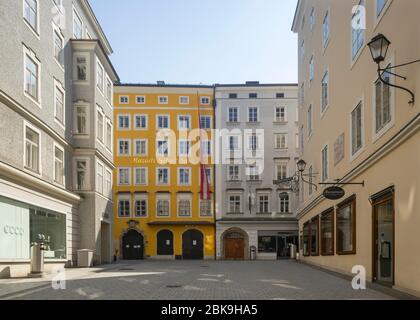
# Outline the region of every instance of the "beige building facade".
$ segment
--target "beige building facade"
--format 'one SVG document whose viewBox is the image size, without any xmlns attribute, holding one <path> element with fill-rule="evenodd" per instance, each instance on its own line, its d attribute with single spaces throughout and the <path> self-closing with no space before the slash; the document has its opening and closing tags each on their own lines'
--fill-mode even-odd
<svg viewBox="0 0 420 320">
<path fill-rule="evenodd" d="M 322 0 L 299 0 L 292 29 L 298 36 L 299 54 L 300 122 L 299 126 L 303 160 L 307 163 L 305 172 L 308 180 L 318 185 L 318 189 L 308 184 L 303 184 L 300 189 L 300 205 L 298 211 L 301 259 L 305 262 L 338 272 L 351 275 L 355 266 L 365 267 L 367 279 L 415 295 L 420 295 L 420 260 L 418 231 L 420 227 L 420 124 L 419 103 L 409 104 L 410 97 L 407 92 L 382 83 L 378 78 L 377 67 L 366 44 L 380 32 L 392 42 L 381 67 L 400 65 L 420 58 L 420 44 L 417 40 L 420 28 L 417 22 L 420 11 L 420 2 L 408 0 L 348 0 L 344 1 Z M 402 86 L 414 92 L 420 92 L 420 64 L 413 64 L 383 73 L 384 79 L 394 85 Z M 327 200 L 322 194 L 327 186 L 318 183 L 333 183 L 338 180 L 342 183 L 365 183 L 352 185 L 342 184 L 346 194 L 341 200 Z M 404 80 L 391 73 L 399 73 L 408 79 Z"/>
</svg>

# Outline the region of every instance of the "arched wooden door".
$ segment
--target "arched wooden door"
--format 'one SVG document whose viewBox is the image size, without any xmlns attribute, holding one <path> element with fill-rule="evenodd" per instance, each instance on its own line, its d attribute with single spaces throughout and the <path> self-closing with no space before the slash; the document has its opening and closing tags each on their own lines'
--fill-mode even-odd
<svg viewBox="0 0 420 320">
<path fill-rule="evenodd" d="M 204 236 L 200 231 L 196 230 L 189 230 L 184 233 L 182 238 L 183 242 L 183 259 L 188 260 L 202 260 L 204 257 L 204 242 L 203 244 Z"/>
<path fill-rule="evenodd" d="M 122 249 L 123 255 L 123 259 L 126 260 L 139 260 L 144 259 L 144 236 L 135 230 L 130 230 L 123 236 L 122 243 L 123 247 Z"/>
<path fill-rule="evenodd" d="M 245 239 L 244 235 L 238 232 L 231 232 L 227 234 L 226 235 L 224 239 L 224 245 L 225 259 L 228 260 L 244 260 L 245 258 Z"/>
<path fill-rule="evenodd" d="M 157 237 L 157 255 L 172 255 L 174 254 L 174 250 L 173 237 L 174 239 L 173 233 L 169 230 L 162 230 L 158 232 Z"/>
</svg>

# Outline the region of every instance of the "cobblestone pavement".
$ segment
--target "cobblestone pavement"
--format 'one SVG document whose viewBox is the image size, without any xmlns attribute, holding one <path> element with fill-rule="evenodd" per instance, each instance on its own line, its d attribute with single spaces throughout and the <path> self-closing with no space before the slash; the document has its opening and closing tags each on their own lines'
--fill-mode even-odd
<svg viewBox="0 0 420 320">
<path fill-rule="evenodd" d="M 353 290 L 349 281 L 336 276 L 293 261 L 222 262 L 216 261 L 140 261 L 138 262 L 122 262 L 101 268 L 89 269 L 74 269 L 66 271 L 66 290 L 54 290 L 52 286 L 51 277 L 41 280 L 26 279 L 16 280 L 0 280 L 0 299 L 20 299 L 53 300 L 62 299 L 93 300 L 97 299 L 136 300 L 235 300 L 240 299 L 251 300 L 318 299 L 392 299 L 396 297 L 371 289 L 360 291 Z"/>
</svg>

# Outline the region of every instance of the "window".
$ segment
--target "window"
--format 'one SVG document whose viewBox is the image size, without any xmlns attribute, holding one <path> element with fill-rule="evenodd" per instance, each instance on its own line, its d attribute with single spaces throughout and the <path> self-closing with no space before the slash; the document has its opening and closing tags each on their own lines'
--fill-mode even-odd
<svg viewBox="0 0 420 320">
<path fill-rule="evenodd" d="M 391 93 L 390 86 L 385 84 L 380 80 L 378 79 L 375 84 L 375 130 L 376 134 L 380 133 L 387 125 L 391 123 L 392 119 L 391 100 Z M 384 80 L 390 83 L 392 83 L 390 78 L 390 74 L 386 71 L 383 75 Z"/>
<path fill-rule="evenodd" d="M 311 165 L 309 168 L 308 175 L 309 177 L 308 178 L 310 183 L 309 186 L 309 195 L 312 195 L 314 189 L 313 182 L 313 168 Z"/>
<path fill-rule="evenodd" d="M 287 163 L 280 163 L 276 164 L 276 178 L 278 181 L 283 180 L 288 178 L 288 172 Z"/>
<path fill-rule="evenodd" d="M 38 0 L 24 0 L 24 19 L 35 32 L 38 32 Z"/>
<path fill-rule="evenodd" d="M 179 156 L 188 156 L 190 154 L 191 146 L 191 142 L 187 140 L 180 140 L 179 143 Z"/>
<path fill-rule="evenodd" d="M 324 76 L 321 83 L 322 90 L 321 103 L 321 112 L 323 113 L 328 105 L 329 101 L 329 94 L 328 90 L 329 82 L 329 75 L 328 70 L 324 75 Z"/>
<path fill-rule="evenodd" d="M 248 166 L 246 171 L 248 178 L 249 181 L 259 181 L 260 179 L 260 171 L 259 167 L 255 165 L 250 165 L 252 166 Z"/>
<path fill-rule="evenodd" d="M 87 106 L 85 105 L 75 105 L 75 115 L 76 119 L 75 124 L 75 134 L 80 135 L 84 135 L 88 134 L 87 126 L 88 124 L 87 117 L 88 115 L 87 110 Z"/>
<path fill-rule="evenodd" d="M 355 59 L 360 50 L 364 47 L 365 43 L 365 29 L 359 27 L 354 29 L 354 25 L 359 26 L 361 26 L 361 22 L 360 20 L 365 16 L 361 14 L 360 13 L 361 7 L 362 5 L 364 9 L 364 1 L 362 0 L 359 2 L 359 6 L 355 13 L 353 14 L 352 19 L 352 59 Z M 353 20 L 357 19 L 357 21 Z"/>
<path fill-rule="evenodd" d="M 201 97 L 200 100 L 200 104 L 205 105 L 209 105 L 210 103 L 210 98 L 208 97 Z"/>
<path fill-rule="evenodd" d="M 283 93 L 276 93 L 276 98 L 279 99 L 283 99 L 285 96 L 285 94 Z"/>
<path fill-rule="evenodd" d="M 178 171 L 178 185 L 190 185 L 191 183 L 191 169 L 189 168 L 179 168 Z"/>
<path fill-rule="evenodd" d="M 143 185 L 143 186 L 148 184 L 148 169 L 145 167 L 141 167 L 143 168 L 135 168 L 135 185 Z"/>
<path fill-rule="evenodd" d="M 122 104 L 128 104 L 129 102 L 129 97 L 127 96 L 119 96 L 119 103 Z"/>
<path fill-rule="evenodd" d="M 321 155 L 322 171 L 321 178 L 322 182 L 326 182 L 327 181 L 329 177 L 328 170 L 329 161 L 328 160 L 328 146 L 325 146 L 322 150 Z"/>
<path fill-rule="evenodd" d="M 261 253 L 276 253 L 277 251 L 277 237 L 275 236 L 260 236 L 259 234 L 258 239 L 258 252 Z"/>
<path fill-rule="evenodd" d="M 239 137 L 235 136 L 230 136 L 228 142 L 229 140 L 229 150 L 233 151 L 238 150 L 239 150 Z"/>
<path fill-rule="evenodd" d="M 334 255 L 334 209 L 332 208 L 324 212 L 321 216 L 321 254 L 324 256 L 330 255 Z"/>
<path fill-rule="evenodd" d="M 228 180 L 231 181 L 238 181 L 240 178 L 240 170 L 238 165 L 229 165 L 228 168 Z"/>
<path fill-rule="evenodd" d="M 211 129 L 212 127 L 212 117 L 210 116 L 201 116 L 200 119 L 200 128 L 203 129 Z"/>
<path fill-rule="evenodd" d="M 126 185 L 124 186 L 130 185 L 130 168 L 119 168 L 118 171 L 118 185 L 122 186 Z"/>
<path fill-rule="evenodd" d="M 329 11 L 327 11 L 323 21 L 323 40 L 322 38 L 323 43 L 323 47 L 325 48 L 327 47 L 330 35 L 330 16 Z"/>
<path fill-rule="evenodd" d="M 191 217 L 191 199 L 184 196 L 180 197 L 179 196 L 178 203 L 177 207 L 178 209 L 178 216 L 181 217 Z"/>
<path fill-rule="evenodd" d="M 361 101 L 353 111 L 352 110 L 351 117 L 351 148 L 352 155 L 354 155 L 362 148 L 363 144 L 363 132 L 362 111 L 362 103 Z"/>
<path fill-rule="evenodd" d="M 200 217 L 209 217 L 213 216 L 212 209 L 212 200 L 200 200 Z"/>
<path fill-rule="evenodd" d="M 158 116 L 157 119 L 157 125 L 158 129 L 168 129 L 169 127 L 169 116 Z"/>
<path fill-rule="evenodd" d="M 311 82 L 314 78 L 314 56 L 311 56 L 309 64 L 309 79 Z"/>
<path fill-rule="evenodd" d="M 135 115 L 135 129 L 142 130 L 146 130 L 148 127 L 148 116 L 146 115 Z"/>
<path fill-rule="evenodd" d="M 78 13 L 74 10 L 73 11 L 73 38 L 78 39 L 82 39 L 83 37 L 83 28 L 82 21 Z"/>
<path fill-rule="evenodd" d="M 310 229 L 311 227 L 310 234 L 310 238 L 311 256 L 318 256 L 319 254 L 319 217 L 317 216 L 311 220 L 311 224 Z"/>
<path fill-rule="evenodd" d="M 303 39 L 300 46 L 300 56 L 301 60 L 303 60 L 305 55 L 305 42 Z"/>
<path fill-rule="evenodd" d="M 157 213 L 157 217 L 169 217 L 170 215 L 170 210 L 169 212 L 170 204 L 169 196 L 166 197 L 158 198 L 157 200 L 156 211 L 157 209 L 156 215 Z"/>
<path fill-rule="evenodd" d="M 191 117 L 187 115 L 180 115 L 182 116 L 178 116 L 178 130 L 186 130 L 190 129 L 191 121 Z"/>
<path fill-rule="evenodd" d="M 308 222 L 304 224 L 303 229 L 303 251 L 303 255 L 306 256 L 310 256 L 310 223 Z"/>
<path fill-rule="evenodd" d="M 300 105 L 303 106 L 305 101 L 305 83 L 302 83 L 300 89 Z"/>
<path fill-rule="evenodd" d="M 27 54 L 25 56 L 25 91 L 26 95 L 27 94 L 32 98 L 37 101 L 39 100 L 39 67 L 38 63 Z"/>
<path fill-rule="evenodd" d="M 144 96 L 136 96 L 136 103 L 139 104 L 145 104 L 146 100 L 146 97 Z"/>
<path fill-rule="evenodd" d="M 278 122 L 286 122 L 286 108 L 284 107 L 276 107 L 275 110 L 275 121 Z"/>
<path fill-rule="evenodd" d="M 259 213 L 269 213 L 269 195 L 259 195 Z"/>
<path fill-rule="evenodd" d="M 281 193 L 280 196 L 280 213 L 285 214 L 290 212 L 289 204 L 289 194 L 287 193 Z"/>
<path fill-rule="evenodd" d="M 376 0 L 376 16 L 379 17 L 382 13 L 386 5 L 389 0 Z"/>
<path fill-rule="evenodd" d="M 101 163 L 97 163 L 97 172 L 96 187 L 96 191 L 101 194 L 103 193 L 103 183 L 104 183 L 103 179 L 104 171 L 104 167 Z"/>
<path fill-rule="evenodd" d="M 256 93 L 250 93 L 249 95 L 249 99 L 258 99 L 258 94 Z"/>
<path fill-rule="evenodd" d="M 286 149 L 288 148 L 287 141 L 287 134 L 275 134 L 275 149 Z"/>
<path fill-rule="evenodd" d="M 228 213 L 233 214 L 238 214 L 242 213 L 241 202 L 241 196 L 239 195 L 229 195 L 228 199 L 229 201 L 229 209 Z"/>
<path fill-rule="evenodd" d="M 213 184 L 212 168 L 206 168 L 205 166 L 204 171 L 205 176 L 203 177 L 205 180 L 206 178 L 209 185 Z M 200 169 L 199 178 L 199 184 L 201 187 L 202 183 L 202 176 L 201 171 Z"/>
<path fill-rule="evenodd" d="M 356 200 L 354 196 L 341 204 L 338 207 L 336 215 L 337 242 L 337 254 L 356 254 Z"/>
<path fill-rule="evenodd" d="M 189 104 L 189 97 L 187 96 L 183 96 L 179 97 L 179 104 Z"/>
<path fill-rule="evenodd" d="M 249 150 L 254 151 L 258 150 L 259 148 L 259 136 L 258 138 L 257 134 L 251 134 L 253 135 L 249 136 L 249 141 L 248 146 Z"/>
<path fill-rule="evenodd" d="M 76 160 L 76 190 L 80 191 L 89 189 L 88 188 L 88 160 Z"/>
<path fill-rule="evenodd" d="M 168 138 L 163 139 L 165 140 L 157 140 L 157 146 L 156 150 L 157 156 L 163 157 L 167 157 L 169 154 L 169 143 Z"/>
<path fill-rule="evenodd" d="M 113 86 L 111 80 L 107 78 L 106 85 L 106 98 L 109 104 L 112 104 L 112 92 Z"/>
<path fill-rule="evenodd" d="M 313 132 L 313 109 L 311 104 L 308 109 L 307 116 L 307 120 L 308 136 L 311 136 Z"/>
<path fill-rule="evenodd" d="M 257 123 L 259 121 L 258 118 L 258 108 L 252 107 L 248 109 L 248 122 L 253 123 Z"/>
<path fill-rule="evenodd" d="M 310 30 L 313 30 L 315 25 L 315 8 L 313 7 L 312 6 L 309 18 L 310 22 Z"/>
<path fill-rule="evenodd" d="M 79 81 L 87 81 L 88 79 L 88 57 L 86 56 L 75 56 L 75 62 L 76 70 L 75 74 L 76 76 L 74 80 Z"/>
<path fill-rule="evenodd" d="M 128 197 L 120 198 L 118 201 L 118 217 L 127 218 L 125 217 L 130 217 L 130 202 L 129 195 Z"/>
<path fill-rule="evenodd" d="M 63 39 L 58 30 L 56 28 L 54 31 L 54 56 L 57 62 L 62 66 L 63 66 L 64 62 L 63 40 Z"/>
<path fill-rule="evenodd" d="M 130 140 L 125 139 L 123 140 L 118 140 L 118 156 L 130 156 Z"/>
<path fill-rule="evenodd" d="M 56 80 L 55 91 L 55 118 L 59 123 L 63 125 L 64 123 L 64 106 L 65 98 L 64 91 L 62 88 L 61 83 L 60 86 Z"/>
<path fill-rule="evenodd" d="M 100 142 L 103 142 L 104 138 L 104 116 L 101 110 L 98 110 L 97 113 L 97 137 Z"/>
<path fill-rule="evenodd" d="M 148 201 L 147 196 L 136 196 L 134 209 L 134 213 L 135 217 L 140 218 L 142 218 L 147 217 L 148 207 Z"/>
<path fill-rule="evenodd" d="M 157 168 L 157 179 L 156 184 L 159 185 L 169 185 L 169 169 L 167 168 Z"/>
<path fill-rule="evenodd" d="M 102 93 L 104 90 L 104 69 L 100 63 L 98 61 L 97 66 L 97 87 Z"/>
<path fill-rule="evenodd" d="M 40 173 L 40 134 L 31 128 L 27 126 L 25 128 L 25 168 L 30 170 L 36 173 Z"/>
<path fill-rule="evenodd" d="M 118 129 L 121 130 L 126 130 L 130 129 L 130 116 L 128 115 L 118 115 Z"/>
<path fill-rule="evenodd" d="M 201 155 L 206 156 L 210 156 L 212 153 L 212 148 L 211 141 L 209 140 L 203 140 L 205 141 L 201 141 Z"/>
<path fill-rule="evenodd" d="M 135 155 L 138 156 L 147 156 L 148 154 L 148 140 L 146 139 L 138 139 L 140 140 L 135 140 Z"/>
<path fill-rule="evenodd" d="M 64 184 L 64 150 L 61 148 L 55 145 L 54 150 L 54 182 L 59 184 L 62 185 Z"/>
<path fill-rule="evenodd" d="M 239 122 L 239 112 L 238 108 L 229 108 L 228 111 L 228 122 L 232 123 L 236 123 Z"/>
<path fill-rule="evenodd" d="M 159 104 L 168 104 L 168 97 L 166 96 L 159 96 L 158 100 L 159 102 Z"/>
<path fill-rule="evenodd" d="M 112 198 L 112 172 L 107 169 L 106 168 L 105 181 L 105 196 Z"/>
<path fill-rule="evenodd" d="M 230 93 L 229 95 L 229 99 L 237 99 L 238 97 L 239 96 L 235 93 Z"/>
<path fill-rule="evenodd" d="M 106 128 L 106 146 L 111 152 L 112 148 L 112 124 L 109 119 L 108 121 L 107 119 Z"/>
</svg>

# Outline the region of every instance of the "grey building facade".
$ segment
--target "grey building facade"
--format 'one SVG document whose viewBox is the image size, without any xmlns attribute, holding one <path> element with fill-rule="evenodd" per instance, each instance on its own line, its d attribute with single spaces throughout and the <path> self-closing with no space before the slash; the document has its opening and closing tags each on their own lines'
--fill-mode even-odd
<svg viewBox="0 0 420 320">
<path fill-rule="evenodd" d="M 5 0 L 1 2 L 0 20 L 1 58 L 0 99 L 0 277 L 20 276 L 29 273 L 30 251 L 31 244 L 43 240 L 46 244 L 46 270 L 56 266 L 71 266 L 77 264 L 77 249 L 90 249 L 94 251 L 94 264 L 106 263 L 112 260 L 112 230 L 113 112 L 112 108 L 113 86 L 119 79 L 109 59 L 112 50 L 87 0 L 54 0 L 50 1 L 30 0 Z"/>
<path fill-rule="evenodd" d="M 257 82 L 249 82 L 241 85 L 216 85 L 215 91 L 216 109 L 216 128 L 221 131 L 215 145 L 218 154 L 216 168 L 216 251 L 217 259 L 245 260 L 251 258 L 251 251 L 255 252 L 256 258 L 272 260 L 287 256 L 289 243 L 298 244 L 298 226 L 295 214 L 297 203 L 297 195 L 273 182 L 292 176 L 296 171 L 296 163 L 299 149 L 297 99 L 297 84 L 261 84 Z"/>
</svg>

